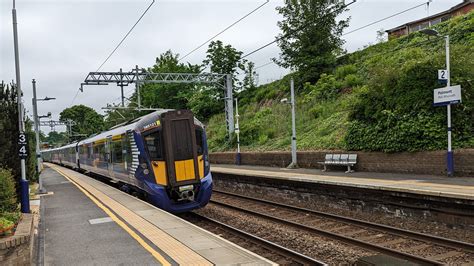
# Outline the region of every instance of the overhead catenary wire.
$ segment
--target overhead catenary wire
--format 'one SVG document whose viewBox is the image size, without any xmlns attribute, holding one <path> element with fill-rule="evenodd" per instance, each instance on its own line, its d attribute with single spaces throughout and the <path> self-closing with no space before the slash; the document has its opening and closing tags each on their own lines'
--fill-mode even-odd
<svg viewBox="0 0 474 266">
<path fill-rule="evenodd" d="M 256 70 L 264 67 L 274 63 L 275 62 L 272 61 L 268 62 L 264 64 L 258 66 L 253 69 Z"/>
<path fill-rule="evenodd" d="M 341 36 L 344 36 L 373 25 L 391 18 L 407 12 L 417 8 L 425 5 L 429 5 L 430 1 L 427 1 L 427 2 L 420 4 L 404 10 L 391 15 L 386 17 L 370 23 L 355 29 L 348 32 L 342 34 Z"/>
<path fill-rule="evenodd" d="M 430 5 L 428 4 L 432 1 L 431 0 L 415 6 L 414 6 L 399 12 L 393 14 L 378 20 L 372 22 L 365 25 L 349 31 L 345 33 L 344 33 L 340 36 L 344 36 L 355 32 L 371 26 L 381 22 L 399 15 L 407 12 L 425 5 Z M 269 65 L 276 62 L 272 61 L 269 61 L 271 62 L 266 63 L 255 68 L 256 69 L 258 69 Z M 262 49 L 272 44 L 279 40 L 276 40 L 271 43 L 270 43 L 263 47 L 262 47 L 258 49 Z M 247 56 L 251 54 L 251 53 L 248 54 L 244 56 Z M 257 50 L 254 51 L 257 52 Z"/>
<path fill-rule="evenodd" d="M 306 23 L 297 29 L 291 32 L 276 38 L 272 41 L 248 53 L 243 55 L 241 58 L 245 58 L 269 46 L 279 41 L 280 40 L 287 38 L 291 36 L 295 33 L 308 26 L 313 22 L 311 21 L 307 23 Z M 356 1 L 357 0 L 353 0 L 353 1 L 349 3 L 344 5 L 341 9 L 347 8 L 349 6 L 355 3 Z M 336 11 L 333 11 L 326 14 L 327 15 L 328 15 L 335 12 Z"/>
<path fill-rule="evenodd" d="M 126 34 L 116 46 L 103 62 L 98 68 L 96 71 L 97 73 L 102 67 L 110 58 L 125 40 L 145 15 L 151 7 L 155 2 L 155 0 L 152 0 L 152 2 L 146 9 L 139 18 L 130 29 Z"/>
<path fill-rule="evenodd" d="M 224 29 L 207 40 L 189 52 L 185 55 L 178 59 L 180 60 L 177 61 L 181 61 L 182 60 L 196 51 L 205 45 L 212 40 L 237 24 L 258 10 L 269 2 L 269 0 L 265 0 L 267 1 L 265 2 L 254 9 L 242 17 L 240 18 Z"/>
<path fill-rule="evenodd" d="M 148 11 L 155 2 L 155 0 L 152 0 L 152 1 L 142 14 L 130 29 L 116 46 L 107 57 L 101 64 L 97 69 L 96 72 L 98 72 L 106 63 L 120 46 L 130 34 L 136 26 L 138 24 Z M 80 89 L 78 89 L 76 93 L 71 102 L 71 106 L 72 105 L 78 96 L 80 91 Z"/>
</svg>

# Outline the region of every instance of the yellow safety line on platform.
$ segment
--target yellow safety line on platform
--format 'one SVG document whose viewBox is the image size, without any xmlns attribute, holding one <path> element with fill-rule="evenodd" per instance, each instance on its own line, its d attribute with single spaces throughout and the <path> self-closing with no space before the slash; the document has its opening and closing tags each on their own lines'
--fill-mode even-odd
<svg viewBox="0 0 474 266">
<path fill-rule="evenodd" d="M 64 173 L 55 167 L 53 166 L 49 166 L 63 176 L 76 186 L 80 190 L 100 208 L 114 221 L 121 227 L 133 238 L 150 253 L 157 260 L 163 265 L 171 265 L 166 259 L 148 244 L 137 234 L 129 227 L 114 214 L 110 209 L 105 206 L 87 191 L 69 177 Z"/>
<path fill-rule="evenodd" d="M 68 180 L 72 179 L 85 190 L 106 206 L 115 212 L 118 216 L 122 218 L 133 228 L 139 232 L 151 242 L 155 244 L 159 249 L 165 253 L 177 263 L 181 265 L 213 265 L 207 259 L 185 245 L 142 217 L 115 200 L 93 185 L 94 180 L 89 178 L 82 178 L 80 174 L 67 169 L 64 170 L 71 171 Z M 105 188 L 109 186 L 103 185 L 99 185 L 99 187 L 103 186 Z M 57 168 L 56 168 L 57 172 L 62 172 Z"/>
</svg>

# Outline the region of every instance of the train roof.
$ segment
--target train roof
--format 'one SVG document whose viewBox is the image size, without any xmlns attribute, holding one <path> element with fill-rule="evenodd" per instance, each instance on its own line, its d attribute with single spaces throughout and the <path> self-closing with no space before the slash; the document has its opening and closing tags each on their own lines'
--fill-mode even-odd
<svg viewBox="0 0 474 266">
<path fill-rule="evenodd" d="M 47 151 L 52 151 L 61 149 L 65 148 L 74 147 L 77 145 L 82 145 L 88 143 L 93 142 L 104 139 L 110 136 L 114 136 L 123 134 L 129 131 L 138 130 L 142 130 L 145 125 L 160 119 L 161 115 L 167 112 L 171 111 L 175 111 L 175 109 L 161 109 L 148 114 L 129 121 L 122 124 L 117 125 L 108 130 L 92 136 L 78 142 L 73 143 L 57 148 L 42 151 L 42 152 Z M 201 127 L 205 127 L 198 119 L 194 118 L 194 123 Z"/>
</svg>

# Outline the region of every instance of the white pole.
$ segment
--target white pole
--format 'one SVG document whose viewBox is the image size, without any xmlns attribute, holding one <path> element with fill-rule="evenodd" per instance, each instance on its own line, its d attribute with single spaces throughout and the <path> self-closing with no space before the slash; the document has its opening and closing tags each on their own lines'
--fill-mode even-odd
<svg viewBox="0 0 474 266">
<path fill-rule="evenodd" d="M 38 194 L 42 194 L 46 193 L 45 189 L 43 188 L 42 179 L 40 176 L 41 166 L 42 163 L 40 149 L 40 137 L 39 122 L 37 106 L 37 105 L 36 82 L 34 78 L 32 81 L 33 91 L 33 97 L 32 101 L 33 107 L 33 114 L 36 142 L 36 151 L 37 165 L 36 169 L 38 176 L 38 181 L 39 185 Z"/>
<path fill-rule="evenodd" d="M 236 125 L 235 129 L 239 130 L 236 132 L 237 136 L 237 152 L 240 153 L 240 139 L 239 134 L 240 136 L 239 120 L 238 105 L 238 100 L 236 97 L 235 101 L 236 105 Z"/>
<path fill-rule="evenodd" d="M 236 111 L 236 122 L 234 130 L 236 134 L 237 138 L 237 148 L 236 161 L 236 165 L 240 165 L 241 163 L 240 144 L 240 130 L 239 121 L 238 104 L 238 100 L 236 97 L 235 101 Z"/>
<path fill-rule="evenodd" d="M 15 4 L 15 0 L 13 0 L 13 7 L 12 11 L 14 46 L 15 64 L 16 78 L 17 98 L 18 106 L 19 132 L 24 134 L 24 122 L 23 117 L 22 98 L 22 94 L 21 85 L 19 55 L 18 40 L 17 21 L 17 17 Z M 21 178 L 20 182 L 21 194 L 21 211 L 24 213 L 30 213 L 29 198 L 29 189 L 28 182 L 26 178 L 26 166 L 25 159 L 21 157 Z"/>
<path fill-rule="evenodd" d="M 452 176 L 454 173 L 454 164 L 452 146 L 451 133 L 452 135 L 451 122 L 451 106 L 449 103 L 447 106 L 447 125 L 448 141 L 447 162 L 447 172 L 448 176 Z M 450 44 L 449 35 L 447 35 L 446 37 L 445 35 L 446 45 L 446 58 L 447 78 L 447 87 L 450 87 Z"/>
<path fill-rule="evenodd" d="M 292 161 L 288 168 L 297 168 L 297 155 L 296 136 L 295 107 L 294 83 L 294 81 L 292 78 L 290 84 L 291 102 L 292 122 L 292 135 L 291 144 L 292 152 L 291 150 L 292 156 Z"/>
</svg>

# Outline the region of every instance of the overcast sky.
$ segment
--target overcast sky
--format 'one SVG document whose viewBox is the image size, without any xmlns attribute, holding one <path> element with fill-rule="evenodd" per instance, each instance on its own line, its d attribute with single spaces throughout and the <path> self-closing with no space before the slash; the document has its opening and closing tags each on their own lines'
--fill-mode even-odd
<svg viewBox="0 0 474 266">
<path fill-rule="evenodd" d="M 65 108 L 69 107 L 78 89 L 88 72 L 95 71 L 128 30 L 151 2 L 135 0 L 122 1 L 88 0 L 27 1 L 17 0 L 17 6 L 21 75 L 21 83 L 24 93 L 24 100 L 28 113 L 32 115 L 31 106 L 32 89 L 31 80 L 36 78 L 38 97 L 57 97 L 56 101 L 40 102 L 39 109 L 40 115 L 52 112 L 54 119 L 58 119 L 59 113 Z M 127 39 L 101 70 L 106 71 L 130 70 L 136 65 L 143 67 L 149 67 L 153 65 L 157 56 L 169 49 L 176 53 L 185 54 L 265 1 L 261 0 L 205 1 L 190 0 L 174 1 L 157 1 Z M 276 24 L 281 18 L 274 9 L 284 2 L 280 0 L 271 0 L 265 6 L 217 38 L 245 53 L 271 41 L 280 32 Z M 344 16 L 351 16 L 349 31 L 416 5 L 427 1 L 421 0 L 358 0 Z M 0 79 L 8 82 L 15 78 L 11 8 L 12 0 L 0 0 Z M 389 29 L 410 21 L 424 17 L 428 14 L 427 8 L 423 6 L 383 22 L 345 36 L 347 51 L 353 51 L 376 41 L 376 30 Z M 84 104 L 92 107 L 102 113 L 101 108 L 108 103 L 120 101 L 120 88 L 115 86 L 89 86 L 75 99 L 74 104 Z M 289 71 L 272 64 L 258 69 L 260 85 L 280 78 Z M 275 44 L 247 58 L 259 66 L 271 61 L 270 58 L 277 56 L 279 51 Z M 430 4 L 429 13 L 432 14 L 443 11 L 463 1 L 459 0 L 435 0 Z M 191 63 L 200 64 L 205 57 L 206 45 L 185 59 Z M 132 86 L 124 89 L 130 95 Z"/>
</svg>

